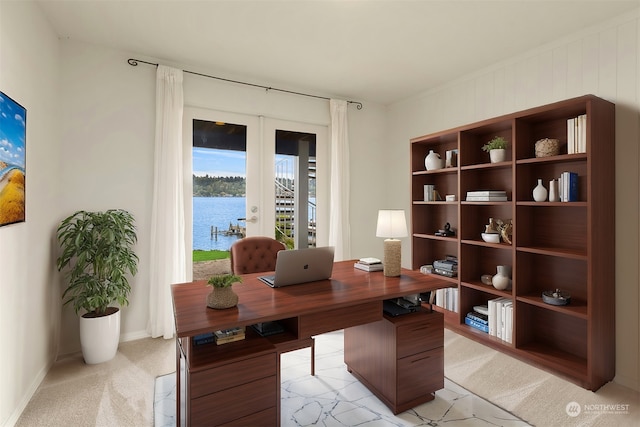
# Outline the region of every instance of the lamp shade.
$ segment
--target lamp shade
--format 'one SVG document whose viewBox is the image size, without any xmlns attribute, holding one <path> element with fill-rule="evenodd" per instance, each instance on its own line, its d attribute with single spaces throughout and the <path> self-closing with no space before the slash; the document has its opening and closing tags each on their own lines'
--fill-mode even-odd
<svg viewBox="0 0 640 427">
<path fill-rule="evenodd" d="M 392 238 L 406 237 L 408 235 L 404 210 L 379 210 L 378 215 L 376 235 L 377 237 Z"/>
</svg>

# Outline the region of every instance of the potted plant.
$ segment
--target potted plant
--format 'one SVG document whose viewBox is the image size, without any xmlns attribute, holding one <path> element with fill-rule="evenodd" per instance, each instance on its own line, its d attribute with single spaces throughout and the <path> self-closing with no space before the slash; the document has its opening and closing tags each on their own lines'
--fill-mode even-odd
<svg viewBox="0 0 640 427">
<path fill-rule="evenodd" d="M 128 297 L 131 290 L 127 275 L 136 275 L 138 258 L 133 249 L 137 239 L 133 216 L 127 211 L 118 209 L 101 212 L 78 211 L 61 222 L 57 230 L 57 238 L 62 251 L 57 260 L 57 271 L 67 268 L 68 285 L 63 294 L 64 304 L 73 303 L 75 313 L 85 312 L 80 316 L 80 339 L 84 359 L 87 364 L 101 363 L 114 357 L 117 351 L 120 334 L 120 309 L 110 305 L 116 302 L 121 306 L 128 305 Z"/>
<path fill-rule="evenodd" d="M 482 146 L 482 151 L 489 152 L 491 163 L 495 163 L 505 161 L 506 157 L 506 149 L 508 146 L 508 141 L 504 137 L 500 136 L 496 136 L 488 142 Z"/>
<path fill-rule="evenodd" d="M 238 304 L 238 297 L 232 289 L 232 285 L 235 283 L 242 283 L 242 277 L 232 274 L 220 274 L 211 277 L 206 284 L 212 287 L 211 293 L 207 296 L 207 306 L 216 309 L 224 309 L 234 307 Z"/>
</svg>

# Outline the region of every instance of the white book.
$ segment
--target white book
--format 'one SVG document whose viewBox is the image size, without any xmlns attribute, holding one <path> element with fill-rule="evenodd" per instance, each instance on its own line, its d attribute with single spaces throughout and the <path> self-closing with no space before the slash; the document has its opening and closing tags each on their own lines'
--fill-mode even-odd
<svg viewBox="0 0 640 427">
<path fill-rule="evenodd" d="M 509 317 L 508 319 L 509 308 L 511 307 L 512 303 L 509 299 L 502 304 L 502 316 L 501 318 L 502 322 L 501 326 L 502 330 L 502 340 L 509 342 L 511 338 L 509 337 L 511 328 L 509 325 Z"/>
<path fill-rule="evenodd" d="M 496 300 L 494 299 L 488 301 L 488 317 L 489 335 L 494 336 L 496 336 L 496 326 L 495 322 L 496 306 Z"/>
<path fill-rule="evenodd" d="M 502 305 L 504 301 L 504 298 L 501 298 L 496 301 L 496 314 L 495 318 L 496 328 L 496 337 L 502 339 Z"/>
<path fill-rule="evenodd" d="M 575 153 L 575 143 L 576 119 L 572 118 L 567 120 L 567 151 L 569 155 Z"/>
<path fill-rule="evenodd" d="M 512 338 L 513 332 L 513 304 L 511 301 L 506 307 L 506 340 L 509 344 L 513 342 Z"/>
<path fill-rule="evenodd" d="M 582 153 L 586 153 L 586 136 L 587 118 L 586 113 L 582 115 L 578 116 L 578 128 L 579 128 L 577 148 L 577 152 Z"/>
</svg>

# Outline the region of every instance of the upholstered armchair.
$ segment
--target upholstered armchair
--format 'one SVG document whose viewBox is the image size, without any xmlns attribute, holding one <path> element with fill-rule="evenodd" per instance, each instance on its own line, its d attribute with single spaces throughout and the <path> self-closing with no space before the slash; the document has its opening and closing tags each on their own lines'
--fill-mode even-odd
<svg viewBox="0 0 640 427">
<path fill-rule="evenodd" d="M 286 249 L 283 243 L 279 242 L 273 238 L 261 236 L 246 237 L 237 241 L 231 246 L 230 253 L 231 268 L 233 273 L 238 275 L 270 271 L 274 271 L 278 252 Z"/>
<path fill-rule="evenodd" d="M 230 249 L 230 258 L 232 273 L 238 275 L 274 271 L 278 252 L 286 249 L 284 244 L 270 237 L 258 236 L 252 237 L 245 237 L 233 243 Z M 311 355 L 311 375 L 315 375 L 315 340 L 311 337 L 306 343 L 302 344 L 299 348 L 310 347 Z M 298 348 L 291 348 L 293 350 Z"/>
</svg>

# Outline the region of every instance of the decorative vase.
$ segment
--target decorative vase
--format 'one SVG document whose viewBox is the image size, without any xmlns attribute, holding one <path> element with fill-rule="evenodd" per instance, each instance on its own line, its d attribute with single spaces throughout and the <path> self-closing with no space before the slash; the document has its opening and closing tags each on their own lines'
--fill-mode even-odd
<svg viewBox="0 0 640 427">
<path fill-rule="evenodd" d="M 439 154 L 434 152 L 433 150 L 430 150 L 429 154 L 425 157 L 425 166 L 426 170 L 434 170 L 441 169 L 443 166 L 443 160 L 441 159 Z"/>
<path fill-rule="evenodd" d="M 558 184 L 557 180 L 554 179 L 549 182 L 549 195 L 548 200 L 551 202 L 559 202 Z"/>
<path fill-rule="evenodd" d="M 107 315 L 98 317 L 92 317 L 90 312 L 80 317 L 80 337 L 82 353 L 86 364 L 96 364 L 105 362 L 112 359 L 116 355 L 120 336 L 120 310 L 115 307 L 107 307 Z"/>
<path fill-rule="evenodd" d="M 495 163 L 502 162 L 506 160 L 506 149 L 493 149 L 489 151 L 490 159 L 491 163 Z"/>
<path fill-rule="evenodd" d="M 207 306 L 214 309 L 224 309 L 231 308 L 236 306 L 238 302 L 238 296 L 233 290 L 231 286 L 219 288 L 220 287 L 213 287 L 211 292 L 207 297 Z"/>
<path fill-rule="evenodd" d="M 547 198 L 547 193 L 548 195 L 547 189 L 543 186 L 542 181 L 542 179 L 538 179 L 538 184 L 533 190 L 533 197 L 536 202 L 542 202 L 546 200 Z"/>
<path fill-rule="evenodd" d="M 493 276 L 492 280 L 492 284 L 496 289 L 500 290 L 504 290 L 508 289 L 511 285 L 511 267 L 506 265 L 497 265 L 497 274 Z"/>
</svg>

